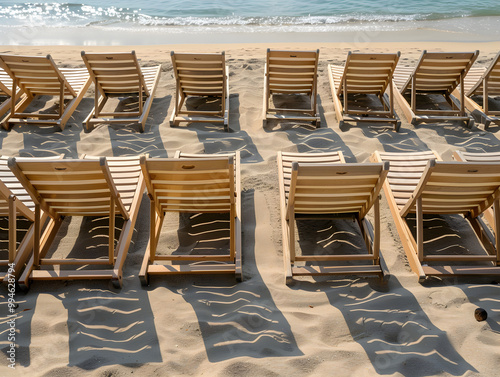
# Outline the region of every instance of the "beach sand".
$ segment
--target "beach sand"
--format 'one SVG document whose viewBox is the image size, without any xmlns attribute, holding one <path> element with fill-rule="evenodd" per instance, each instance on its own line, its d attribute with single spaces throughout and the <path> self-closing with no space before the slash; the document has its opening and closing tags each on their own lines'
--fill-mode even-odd
<svg viewBox="0 0 500 377">
<path fill-rule="evenodd" d="M 0 291 L 0 346 L 4 353 L 0 362 L 0 376 L 180 376 L 377 376 L 497 376 L 500 369 L 498 343 L 500 328 L 500 286 L 491 278 L 432 279 L 421 285 L 410 269 L 384 195 L 381 204 L 382 254 L 392 276 L 386 286 L 373 277 L 300 278 L 290 287 L 284 281 L 276 151 L 318 152 L 342 150 L 348 162 L 366 162 L 373 151 L 414 151 L 434 149 L 447 161 L 455 149 L 487 152 L 500 150 L 499 127 L 494 125 L 486 132 L 481 124 L 470 130 L 457 123 L 410 125 L 397 106 L 403 124 L 398 134 L 388 125 L 367 124 L 339 126 L 335 116 L 326 69 L 328 63 L 342 64 L 349 51 L 402 52 L 400 64 L 413 66 L 423 51 L 481 51 L 476 65 L 487 65 L 498 52 L 498 43 L 389 42 L 385 43 L 285 43 L 276 44 L 173 45 L 104 47 L 58 46 L 0 46 L 0 53 L 52 55 L 58 65 L 81 68 L 80 51 L 135 51 L 143 64 L 162 63 L 162 74 L 144 134 L 135 126 L 100 125 L 90 133 L 84 132 L 81 123 L 93 106 L 92 88 L 63 132 L 32 126 L 16 126 L 10 132 L 0 131 L 1 155 L 45 155 L 56 152 L 72 159 L 83 153 L 104 156 L 117 156 L 148 153 L 153 157 L 173 157 L 176 150 L 192 153 L 216 153 L 239 150 L 242 158 L 243 283 L 221 276 L 153 277 L 148 287 L 142 287 L 137 275 L 149 238 L 149 201 L 145 194 L 124 270 L 124 287 L 118 291 L 105 281 L 35 282 L 27 293 L 18 292 L 16 370 L 7 367 L 7 343 L 6 290 Z M 177 52 L 225 52 L 230 74 L 230 133 L 224 133 L 221 126 L 200 124 L 170 128 L 168 120 L 172 111 L 175 86 L 170 58 L 172 48 Z M 271 122 L 262 127 L 262 92 L 266 48 L 320 50 L 319 93 L 321 127 Z M 323 222 L 299 227 L 299 246 L 333 251 L 340 246 L 357 247 L 350 224 Z M 460 249 L 480 247 L 463 219 L 434 218 L 428 229 L 435 229 L 426 241 L 429 246 Z M 65 220 L 53 251 L 65 254 L 102 246 L 90 233 L 91 220 Z M 164 227 L 160 247 L 162 251 L 189 248 L 199 243 L 195 230 L 172 214 Z M 488 321 L 476 322 L 473 313 L 478 306 L 487 309 Z M 224 241 L 216 240 L 217 247 L 225 247 Z"/>
</svg>

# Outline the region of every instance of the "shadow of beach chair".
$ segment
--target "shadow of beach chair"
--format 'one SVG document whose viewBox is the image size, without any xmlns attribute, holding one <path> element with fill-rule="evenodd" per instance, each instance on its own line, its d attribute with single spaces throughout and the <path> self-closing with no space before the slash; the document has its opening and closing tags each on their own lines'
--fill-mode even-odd
<svg viewBox="0 0 500 377">
<path fill-rule="evenodd" d="M 482 153 L 473 153 L 461 151 L 454 151 L 453 158 L 457 161 L 476 163 L 500 163 L 500 152 Z M 495 213 L 492 206 L 484 211 L 483 215 L 491 226 L 495 229 L 495 221 L 499 222 L 500 218 L 495 219 Z M 496 237 L 500 236 L 499 234 L 495 234 Z M 497 213 L 499 212 L 497 209 Z"/>
<path fill-rule="evenodd" d="M 349 53 L 344 67 L 328 64 L 328 73 L 336 115 L 341 128 L 345 122 L 385 122 L 394 124 L 395 131 L 399 130 L 401 124 L 394 110 L 394 99 L 392 81 L 392 76 L 400 57 L 400 53 L 391 54 L 387 53 L 380 54 L 370 53 Z M 361 103 L 364 98 L 366 105 Z M 389 95 L 385 93 L 388 87 Z M 354 99 L 361 96 L 361 99 Z"/>
<path fill-rule="evenodd" d="M 472 67 L 465 78 L 463 87 L 465 95 L 464 99 L 467 110 L 471 112 L 477 122 L 484 124 L 487 130 L 492 122 L 500 124 L 500 109 L 490 109 L 488 101 L 490 97 L 496 96 L 500 96 L 500 53 L 498 53 L 488 68 L 484 67 Z M 461 90 L 459 86 L 455 91 L 454 95 L 457 96 L 461 95 Z M 482 98 L 477 97 L 482 95 Z"/>
<path fill-rule="evenodd" d="M 385 272 L 380 262 L 380 226 L 379 203 L 380 191 L 388 171 L 388 163 L 345 163 L 342 152 L 322 153 L 292 153 L 278 152 L 279 185 L 286 283 L 290 285 L 294 276 L 317 275 L 354 275 L 363 274 L 384 276 Z M 295 251 L 295 220 L 318 220 L 320 219 L 353 219 L 358 225 L 366 245 L 368 254 L 329 255 L 297 255 Z M 365 216 L 374 207 L 374 229 Z M 341 265 L 330 266 L 318 265 L 318 262 L 348 262 Z M 371 263 L 360 265 L 348 265 L 354 261 L 366 261 Z M 296 265 L 297 262 L 305 262 L 310 264 L 302 266 Z"/>
<path fill-rule="evenodd" d="M 393 78 L 394 92 L 395 97 L 402 109 L 407 121 L 415 125 L 420 122 L 424 123 L 446 121 L 462 121 L 470 129 L 474 124 L 474 120 L 465 112 L 465 101 L 463 93 L 456 99 L 452 94 L 457 87 L 464 82 L 465 77 L 480 51 L 465 53 L 423 52 L 415 68 L 398 66 L 394 72 Z M 431 101 L 423 106 L 420 102 L 427 102 Z"/>
<path fill-rule="evenodd" d="M 263 125 L 266 125 L 267 120 L 273 119 L 291 121 L 312 122 L 316 127 L 320 127 L 320 120 L 317 101 L 317 85 L 319 50 L 313 51 L 284 51 L 267 49 L 265 69 L 263 104 Z M 286 96 L 285 102 L 295 104 L 293 108 L 271 106 L 270 103 L 275 95 L 279 95 Z M 298 108 L 297 103 L 298 95 L 302 100 L 304 96 L 308 97 L 309 103 L 302 108 Z"/>
<path fill-rule="evenodd" d="M 50 55 L 45 57 L 37 56 L 24 56 L 0 54 L 0 65 L 13 81 L 11 92 L 21 90 L 23 94 L 22 99 L 18 102 L 10 101 L 10 112 L 1 123 L 7 131 L 12 124 L 35 124 L 49 126 L 57 126 L 63 130 L 91 83 L 89 75 L 85 68 L 58 68 Z M 39 111 L 24 112 L 34 100 L 41 96 L 52 96 L 58 99 L 53 107 L 58 108 Z M 66 97 L 71 97 L 68 103 Z"/>
<path fill-rule="evenodd" d="M 432 151 L 401 153 L 389 153 L 376 151 L 371 157 L 372 162 L 390 162 L 390 170 L 384 186 L 384 191 L 402 243 L 412 270 L 417 274 L 421 283 L 428 276 L 485 275 L 500 275 L 500 267 L 499 238 L 495 239 L 480 217 L 492 204 L 498 209 L 500 198 L 500 163 L 482 163 L 442 162 L 438 154 Z M 467 219 L 485 250 L 478 254 L 452 252 L 448 253 L 444 250 L 430 250 L 429 246 L 424 250 L 424 215 L 461 215 Z M 413 235 L 409 220 L 416 223 L 416 240 Z M 498 220 L 493 226 L 497 235 L 500 224 Z"/>
<path fill-rule="evenodd" d="M 35 216 L 34 252 L 19 280 L 20 285 L 28 287 L 31 280 L 107 279 L 111 279 L 115 286 L 121 286 L 123 267 L 132 236 L 145 186 L 139 162 L 139 157 L 87 157 L 82 159 L 54 161 L 32 160 L 28 161 L 12 158 L 8 159 L 8 166 L 28 192 L 35 205 L 35 213 L 41 210 L 48 214 L 58 228 L 65 216 L 94 216 L 109 217 L 109 231 L 108 256 L 93 259 L 61 258 L 45 258 L 51 242 L 45 242 L 39 233 L 40 223 L 39 217 Z M 115 247 L 115 216 L 123 217 L 123 226 Z M 72 265 L 77 267 L 73 269 L 61 269 Z M 54 269 L 45 269 L 41 267 L 52 266 Z M 95 268 L 94 266 L 108 267 L 101 269 Z"/>
<path fill-rule="evenodd" d="M 224 131 L 229 131 L 229 74 L 225 62 L 225 52 L 219 53 L 176 53 L 172 51 L 171 56 L 176 84 L 176 92 L 173 112 L 170 121 L 170 126 L 178 126 L 180 122 L 192 122 L 223 123 Z M 193 106 L 187 103 L 194 98 L 204 99 L 201 105 Z"/>
<path fill-rule="evenodd" d="M 34 227 L 35 217 L 35 206 L 28 193 L 7 166 L 8 157 L 4 156 L 0 156 L 0 216 L 8 218 L 8 258 L 0 261 L 0 266 L 11 266 L 11 275 L 17 280 L 33 248 Z M 17 247 L 17 218 L 23 218 L 28 220 L 31 224 Z M 45 226 L 43 239 L 47 240 L 54 228 L 54 224 L 52 220 Z M 46 223 L 48 216 L 46 212 L 40 211 L 38 215 L 40 219 L 40 225 L 42 226 Z M 51 157 L 43 158 L 40 160 L 47 160 L 62 159 L 62 155 Z M 7 274 L 5 275 L 0 275 L 0 279 L 7 279 Z M 22 160 L 28 161 L 32 158 L 22 158 Z"/>
<path fill-rule="evenodd" d="M 124 53 L 87 53 L 82 50 L 81 55 L 95 87 L 94 100 L 94 108 L 85 120 L 84 125 L 88 131 L 92 130 L 97 123 L 117 123 L 122 124 L 131 123 L 140 124 L 140 129 L 143 133 L 158 83 L 161 71 L 161 66 L 141 67 L 138 62 L 135 51 Z M 104 108 L 109 98 L 114 97 L 120 97 L 120 101 L 137 97 L 137 102 L 133 102 L 129 108 L 122 109 L 118 107 L 113 111 Z"/>
<path fill-rule="evenodd" d="M 145 178 L 148 195 L 151 201 L 150 239 L 139 275 L 142 283 L 147 284 L 149 275 L 178 274 L 234 274 L 239 282 L 242 278 L 241 253 L 241 205 L 240 156 L 239 152 L 215 155 L 186 154 L 177 152 L 174 158 L 156 159 L 141 157 L 141 165 Z M 158 255 L 156 251 L 166 211 L 171 212 L 194 214 L 207 213 L 227 213 L 229 217 L 229 254 L 163 255 Z M 171 264 L 158 263 L 170 260 Z"/>
</svg>

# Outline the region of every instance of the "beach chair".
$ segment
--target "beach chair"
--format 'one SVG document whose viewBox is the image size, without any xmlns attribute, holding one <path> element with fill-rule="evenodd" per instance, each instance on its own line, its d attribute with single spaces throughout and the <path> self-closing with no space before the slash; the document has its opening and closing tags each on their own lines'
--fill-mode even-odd
<svg viewBox="0 0 500 377">
<path fill-rule="evenodd" d="M 434 151 L 398 153 L 375 152 L 370 159 L 374 162 L 390 161 L 390 170 L 384 186 L 385 193 L 390 209 L 411 268 L 418 276 L 421 282 L 428 276 L 485 275 L 500 275 L 500 243 L 498 238 L 495 239 L 480 216 L 491 206 L 499 207 L 500 195 L 500 163 L 481 163 L 443 162 Z M 431 251 L 429 245 L 424 249 L 424 215 L 461 215 L 468 220 L 484 249 L 479 251 L 481 254 L 446 252 L 446 247 Z M 491 224 L 498 235 L 500 220 Z M 416 231 L 415 238 L 412 231 L 414 222 Z"/>
<path fill-rule="evenodd" d="M 35 124 L 49 126 L 57 126 L 63 130 L 91 83 L 87 70 L 83 68 L 58 68 L 50 55 L 44 56 L 24 56 L 0 54 L 0 65 L 13 81 L 11 92 L 22 91 L 24 97 L 18 102 L 10 101 L 10 112 L 2 122 L 2 126 L 8 131 L 13 124 Z M 58 102 L 52 108 L 38 111 L 25 112 L 31 103 L 41 96 L 50 96 L 58 98 Z M 65 100 L 70 97 L 69 101 Z"/>
<path fill-rule="evenodd" d="M 40 210 L 45 212 L 59 226 L 65 216 L 89 216 L 109 217 L 108 255 L 96 258 L 45 258 L 51 243 L 44 245 L 41 237 L 39 216 L 35 216 L 34 252 L 19 280 L 20 285 L 28 287 L 31 280 L 106 279 L 110 279 L 115 286 L 122 286 L 122 269 L 132 236 L 145 186 L 139 163 L 139 157 L 114 157 L 108 158 L 87 157 L 83 159 L 52 161 L 34 160 L 27 161 L 9 158 L 8 166 L 28 192 L 35 205 L 35 214 Z M 115 247 L 115 216 L 123 217 L 123 227 Z M 44 266 L 52 266 L 54 269 L 45 269 Z"/>
<path fill-rule="evenodd" d="M 178 126 L 180 122 L 194 122 L 223 123 L 224 131 L 229 131 L 229 74 L 225 62 L 225 52 L 219 53 L 176 53 L 172 51 L 171 56 L 174 74 L 176 81 L 176 90 L 174 108 L 170 121 L 170 126 Z M 199 105 L 193 106 L 191 99 L 204 99 Z"/>
<path fill-rule="evenodd" d="M 141 67 L 138 62 L 135 51 L 124 53 L 87 53 L 82 50 L 81 55 L 95 87 L 94 98 L 94 108 L 83 123 L 88 132 L 98 123 L 140 124 L 140 131 L 144 132 L 147 119 L 157 87 L 162 66 Z M 119 97 L 121 105 L 127 100 L 132 100 L 132 104 L 127 104 L 122 107 L 118 105 L 113 111 L 104 108 L 110 97 Z"/>
<path fill-rule="evenodd" d="M 328 71 L 335 111 L 341 128 L 345 122 L 386 122 L 394 124 L 395 131 L 399 130 L 401 124 L 394 110 L 394 99 L 392 81 L 392 76 L 400 56 L 400 52 L 392 54 L 386 53 L 349 53 L 344 67 L 328 64 Z M 359 99 L 355 101 L 353 97 L 361 95 L 367 105 L 358 105 Z M 385 94 L 388 87 L 389 95 Z"/>
<path fill-rule="evenodd" d="M 463 91 L 465 94 L 465 106 L 471 113 L 474 118 L 479 122 L 484 124 L 487 130 L 492 122 L 500 125 L 500 109 L 490 109 L 488 102 L 489 97 L 500 96 L 500 53 L 498 53 L 488 68 L 484 67 L 472 67 L 464 80 Z M 461 95 L 461 88 L 456 88 L 454 95 L 457 96 Z"/>
<path fill-rule="evenodd" d="M 500 152 L 493 152 L 489 153 L 483 152 L 479 153 L 475 153 L 460 151 L 453 151 L 453 158 L 457 161 L 476 163 L 490 162 L 491 163 L 500 163 Z M 495 216 L 493 206 L 484 211 L 483 215 L 484 217 L 493 228 L 495 224 Z M 500 236 L 499 234 L 495 234 L 496 237 Z"/>
<path fill-rule="evenodd" d="M 393 76 L 393 81 L 395 98 L 401 107 L 407 120 L 413 124 L 446 121 L 462 121 L 470 129 L 474 124 L 474 120 L 465 112 L 465 101 L 463 93 L 456 99 L 452 94 L 457 86 L 463 84 L 464 79 L 478 55 L 479 51 L 464 53 L 423 52 L 415 68 L 397 66 Z M 432 102 L 425 106 L 418 102 Z"/>
<path fill-rule="evenodd" d="M 158 159 L 141 157 L 141 164 L 150 201 L 150 241 L 147 248 L 139 275 L 142 283 L 147 284 L 149 275 L 188 274 L 234 274 L 238 282 L 242 279 L 241 256 L 241 207 L 240 156 L 239 152 L 217 155 L 193 155 L 177 152 L 174 158 Z M 211 253 L 163 255 L 157 254 L 157 246 L 166 212 L 195 214 L 206 213 L 227 213 L 229 217 L 229 254 L 218 254 Z M 163 264 L 168 261 L 172 264 Z"/>
<path fill-rule="evenodd" d="M 7 266 L 7 271 L 10 266 L 11 274 L 11 278 L 18 278 L 32 250 L 34 232 L 35 210 L 35 205 L 28 194 L 19 181 L 10 170 L 7 165 L 8 157 L 4 156 L 0 156 L 0 216 L 8 218 L 8 257 L 0 261 L 0 266 Z M 18 246 L 17 231 L 17 218 L 23 218 L 31 222 L 31 224 Z M 43 240 L 46 241 L 54 230 L 54 222 L 51 221 L 45 226 Z M 48 218 L 48 214 L 42 211 L 39 214 L 41 226 L 45 224 Z M 48 160 L 61 159 L 62 155 L 52 157 L 42 158 Z M 6 280 L 9 276 L 0 273 L 0 279 Z M 32 158 L 22 158 L 26 161 L 30 161 Z"/>
<path fill-rule="evenodd" d="M 264 84 L 263 123 L 264 127 L 268 119 L 287 120 L 309 122 L 313 122 L 316 127 L 320 127 L 320 120 L 317 102 L 317 78 L 319 50 L 313 51 L 281 51 L 268 49 L 266 58 Z M 304 108 L 301 108 L 296 105 L 292 108 L 270 106 L 270 101 L 272 101 L 274 95 L 287 95 L 286 102 L 296 104 L 299 100 L 303 100 L 305 96 L 308 96 L 308 102 Z"/>
<path fill-rule="evenodd" d="M 380 191 L 388 171 L 388 163 L 345 163 L 342 152 L 320 153 L 292 153 L 278 152 L 279 185 L 286 284 L 292 283 L 294 276 L 319 275 L 377 275 L 383 278 L 387 273 L 381 263 L 380 252 L 380 226 L 379 203 Z M 351 219 L 357 223 L 367 248 L 367 254 L 326 255 L 298 255 L 295 251 L 295 220 L 320 220 L 323 219 Z M 373 206 L 374 230 L 366 216 Z M 340 265 L 325 265 L 321 262 L 345 262 Z M 364 261 L 368 264 L 351 264 L 355 261 Z M 306 265 L 298 265 L 297 262 L 306 262 Z"/>
</svg>

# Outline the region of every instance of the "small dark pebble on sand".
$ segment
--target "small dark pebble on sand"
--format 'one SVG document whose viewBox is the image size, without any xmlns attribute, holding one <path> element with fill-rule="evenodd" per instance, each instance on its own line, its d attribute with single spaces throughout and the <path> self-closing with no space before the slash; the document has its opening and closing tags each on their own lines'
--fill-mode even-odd
<svg viewBox="0 0 500 377">
<path fill-rule="evenodd" d="M 487 319 L 487 314 L 486 310 L 485 310 L 481 308 L 477 308 L 475 311 L 474 315 L 476 319 L 478 322 L 483 321 Z"/>
</svg>

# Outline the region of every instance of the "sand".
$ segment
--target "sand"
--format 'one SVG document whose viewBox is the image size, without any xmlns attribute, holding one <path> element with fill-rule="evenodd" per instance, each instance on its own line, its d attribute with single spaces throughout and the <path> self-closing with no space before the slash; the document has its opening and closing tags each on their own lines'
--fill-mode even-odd
<svg viewBox="0 0 500 377">
<path fill-rule="evenodd" d="M 385 43 L 285 43 L 280 44 L 172 45 L 123 47 L 39 46 L 1 46 L 0 53 L 51 54 L 58 65 L 81 67 L 80 51 L 127 51 L 134 49 L 143 64 L 162 63 L 161 79 L 144 134 L 135 126 L 126 127 L 101 125 L 89 133 L 84 132 L 81 123 L 92 107 L 92 92 L 87 93 L 64 132 L 32 126 L 16 126 L 11 132 L 0 131 L 1 155 L 42 155 L 58 152 L 72 159 L 83 153 L 110 156 L 150 153 L 152 157 L 172 157 L 176 150 L 193 153 L 215 153 L 240 150 L 242 159 L 243 283 L 237 283 L 229 277 L 203 276 L 152 278 L 149 287 L 142 287 L 137 276 L 148 240 L 149 203 L 145 194 L 125 267 L 123 289 L 116 290 L 106 281 L 35 282 L 27 293 L 18 292 L 16 370 L 9 369 L 5 355 L 0 362 L 0 375 L 11 376 L 179 376 L 372 376 L 377 374 L 396 376 L 497 376 L 500 365 L 498 346 L 500 326 L 499 285 L 490 278 L 432 279 L 421 285 L 410 269 L 386 201 L 382 200 L 382 254 L 392 276 L 386 286 L 374 278 L 343 277 L 335 278 L 301 278 L 292 287 L 284 284 L 276 154 L 278 150 L 304 152 L 341 150 L 349 162 L 366 162 L 374 150 L 397 151 L 437 150 L 445 161 L 451 159 L 452 150 L 499 151 L 499 127 L 494 125 L 486 132 L 481 124 L 470 130 L 457 123 L 410 125 L 405 119 L 398 134 L 388 125 L 367 124 L 339 126 L 335 116 L 326 69 L 328 63 L 343 63 L 348 51 L 403 52 L 400 64 L 413 65 L 423 51 L 481 51 L 477 64 L 486 66 L 498 51 L 498 43 L 389 42 Z M 322 125 L 318 130 L 306 125 L 270 123 L 264 128 L 261 121 L 264 56 L 267 47 L 289 49 L 320 49 L 319 102 Z M 219 126 L 200 124 L 170 128 L 167 121 L 173 109 L 174 82 L 169 54 L 172 49 L 179 52 L 225 51 L 230 73 L 230 133 L 224 133 Z M 299 227 L 299 246 L 331 250 L 357 243 L 350 225 L 335 222 Z M 434 218 L 428 227 L 436 229 L 425 242 L 458 249 L 479 247 L 461 218 Z M 89 232 L 89 220 L 71 220 L 64 223 L 52 252 L 65 254 L 103 246 Z M 164 227 L 160 250 L 188 249 L 199 242 L 192 228 L 173 216 Z M 0 292 L 0 349 L 8 351 L 5 289 Z M 488 310 L 488 321 L 476 322 L 473 313 L 478 306 Z M 225 246 L 218 240 L 217 247 Z"/>
</svg>

